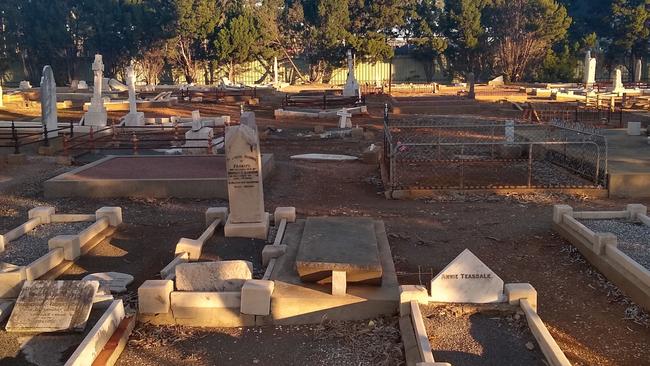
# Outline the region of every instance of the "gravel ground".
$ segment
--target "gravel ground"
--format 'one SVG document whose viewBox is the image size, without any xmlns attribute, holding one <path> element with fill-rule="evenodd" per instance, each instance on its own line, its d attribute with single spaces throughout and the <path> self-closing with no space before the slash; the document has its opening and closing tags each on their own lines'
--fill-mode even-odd
<svg viewBox="0 0 650 366">
<path fill-rule="evenodd" d="M 456 309 L 460 307 L 430 305 L 423 310 L 425 324 L 435 360 L 439 362 L 448 362 L 454 365 L 462 366 L 509 365 L 546 365 L 544 357 L 540 350 L 527 325 L 524 315 L 520 312 L 505 313 L 492 311 L 465 313 Z"/>
<path fill-rule="evenodd" d="M 77 223 L 58 223 L 39 225 L 33 230 L 6 245 L 4 252 L 0 253 L 0 261 L 22 266 L 27 265 L 44 255 L 48 253 L 48 240 L 53 237 L 60 235 L 78 234 L 78 233 L 92 224 L 88 222 L 79 222 Z"/>
<path fill-rule="evenodd" d="M 650 228 L 642 223 L 630 222 L 622 220 L 581 220 L 583 224 L 595 232 L 607 232 L 612 233 L 617 236 L 618 242 L 618 249 L 646 268 L 650 270 Z"/>
<path fill-rule="evenodd" d="M 399 366 L 405 364 L 400 334 L 397 323 L 397 318 L 380 318 L 375 320 L 350 322 L 326 322 L 322 324 L 291 326 L 276 326 L 233 328 L 195 328 L 175 326 L 154 326 L 140 323 L 132 335 L 128 345 L 117 364 L 121 366 L 132 365 L 145 366 L 190 365 L 194 366 L 211 365 L 270 365 L 274 365 L 381 366 Z"/>
</svg>

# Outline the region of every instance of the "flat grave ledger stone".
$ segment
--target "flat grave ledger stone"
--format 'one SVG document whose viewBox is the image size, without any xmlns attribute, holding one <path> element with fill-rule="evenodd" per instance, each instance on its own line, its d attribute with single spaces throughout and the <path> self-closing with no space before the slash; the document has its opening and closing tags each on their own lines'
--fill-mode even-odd
<svg viewBox="0 0 650 366">
<path fill-rule="evenodd" d="M 306 220 L 296 259 L 296 267 L 302 281 L 325 283 L 331 282 L 332 271 L 345 271 L 348 283 L 370 284 L 377 285 L 381 284 L 383 272 L 380 260 L 373 218 L 357 218 L 311 217 Z"/>
<path fill-rule="evenodd" d="M 469 250 L 466 249 L 459 255 L 431 280 L 431 297 L 433 302 L 477 303 L 488 303 L 501 302 L 504 297 L 503 291 L 504 287 L 504 282 L 497 275 Z"/>
<path fill-rule="evenodd" d="M 35 281 L 26 281 L 18 297 L 6 327 L 7 332 L 64 332 L 68 331 L 83 332 L 91 310 L 94 298 L 100 283 L 96 281 L 66 281 L 39 280 Z"/>
<path fill-rule="evenodd" d="M 210 292 L 219 292 L 240 291 L 246 280 L 252 279 L 253 266 L 251 262 L 240 260 L 233 260 L 229 261 L 200 262 L 190 263 L 185 263 L 177 265 L 175 270 L 176 276 L 176 286 L 177 290 L 182 291 Z"/>
</svg>

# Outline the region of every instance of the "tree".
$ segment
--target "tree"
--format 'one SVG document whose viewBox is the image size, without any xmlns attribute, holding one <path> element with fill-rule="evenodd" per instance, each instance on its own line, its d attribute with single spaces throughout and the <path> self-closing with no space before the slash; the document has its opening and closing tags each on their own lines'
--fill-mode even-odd
<svg viewBox="0 0 650 366">
<path fill-rule="evenodd" d="M 218 31 L 214 43 L 217 59 L 221 63 L 225 63 L 228 71 L 229 79 L 233 80 L 237 65 L 253 60 L 256 53 L 255 47 L 261 36 L 260 30 L 257 28 L 255 19 L 252 13 L 245 9 L 240 9 L 241 13 L 236 13 L 231 15 L 224 26 Z"/>
<path fill-rule="evenodd" d="M 458 0 L 449 2 L 443 21 L 442 19 L 444 32 L 448 45 L 446 52 L 447 57 L 450 63 L 452 74 L 457 73 L 464 74 L 469 72 L 473 72 L 479 77 L 488 77 L 491 71 L 490 66 L 491 56 L 488 48 L 486 32 L 486 28 L 482 23 L 482 12 L 490 1 L 488 0 Z"/>
<path fill-rule="evenodd" d="M 627 64 L 630 71 L 634 68 L 635 60 L 647 54 L 648 40 L 650 32 L 646 24 L 650 14 L 646 9 L 646 1 L 642 0 L 613 0 L 611 8 L 611 14 L 609 18 L 611 29 L 610 46 L 608 52 L 608 57 L 611 66 L 615 62 Z"/>
<path fill-rule="evenodd" d="M 444 8 L 440 1 L 432 0 L 423 0 L 413 4 L 410 8 L 408 19 L 408 24 L 405 29 L 410 44 L 416 47 L 416 57 L 420 59 L 425 66 L 425 71 L 427 74 L 427 80 L 431 81 L 433 78 L 433 73 L 432 64 L 434 59 L 440 59 L 444 52 L 447 48 L 448 42 L 443 33 L 443 22 Z"/>
<path fill-rule="evenodd" d="M 174 29 L 175 35 L 171 42 L 170 53 L 170 57 L 178 68 L 182 71 L 187 82 L 191 83 L 195 81 L 197 77 L 199 63 L 207 61 L 209 50 L 209 37 L 213 34 L 217 27 L 222 21 L 223 13 L 220 11 L 225 7 L 225 2 L 219 2 L 215 0 L 172 0 L 174 4 L 175 20 L 175 25 Z"/>
<path fill-rule="evenodd" d="M 523 79 L 531 67 L 537 67 L 542 61 L 553 44 L 564 38 L 571 23 L 571 19 L 567 14 L 566 9 L 554 0 L 496 0 L 486 8 L 485 16 L 491 47 L 494 53 L 494 64 L 495 70 L 505 75 L 508 80 L 519 81 Z"/>
</svg>

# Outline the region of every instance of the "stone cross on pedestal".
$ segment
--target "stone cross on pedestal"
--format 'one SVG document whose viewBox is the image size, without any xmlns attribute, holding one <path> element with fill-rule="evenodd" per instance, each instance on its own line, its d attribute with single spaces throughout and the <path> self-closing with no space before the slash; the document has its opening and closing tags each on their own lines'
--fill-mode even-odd
<svg viewBox="0 0 650 366">
<path fill-rule="evenodd" d="M 587 51 L 585 56 L 583 74 L 583 83 L 585 84 L 585 88 L 591 88 L 595 83 L 596 63 L 596 59 L 591 57 L 591 52 Z"/>
<path fill-rule="evenodd" d="M 102 96 L 102 89 L 104 65 L 100 54 L 96 54 L 92 67 L 94 78 L 93 95 L 87 112 L 84 117 L 85 125 L 98 126 L 105 126 L 107 123 L 107 114 Z"/>
<path fill-rule="evenodd" d="M 354 63 L 351 50 L 348 50 L 347 53 L 348 73 L 346 83 L 343 92 L 343 96 L 349 97 L 356 96 L 359 88 L 359 84 L 355 77 L 354 67 Z"/>
<path fill-rule="evenodd" d="M 352 114 L 347 111 L 347 109 L 341 109 L 341 110 L 337 112 L 337 114 L 340 118 L 339 123 L 339 128 L 352 128 L 352 124 L 351 119 Z"/>
<path fill-rule="evenodd" d="M 225 146 L 228 192 L 230 212 L 224 229 L 225 237 L 243 237 L 261 239 L 267 239 L 269 224 L 269 216 L 264 209 L 262 162 L 259 143 L 259 138 L 253 112 L 246 112 L 245 122 L 237 126 L 226 127 Z"/>
<path fill-rule="evenodd" d="M 129 103 L 129 113 L 125 117 L 125 126 L 145 126 L 144 116 L 144 112 L 137 112 L 136 92 L 135 87 L 135 74 L 133 66 L 128 66 L 126 70 L 126 80 L 128 89 Z"/>
<path fill-rule="evenodd" d="M 48 132 L 46 137 L 51 138 L 58 136 L 58 131 L 54 131 L 58 128 L 58 123 L 56 99 L 56 84 L 51 66 L 46 65 L 43 70 L 40 87 L 41 110 L 42 116 L 42 123 Z"/>
</svg>

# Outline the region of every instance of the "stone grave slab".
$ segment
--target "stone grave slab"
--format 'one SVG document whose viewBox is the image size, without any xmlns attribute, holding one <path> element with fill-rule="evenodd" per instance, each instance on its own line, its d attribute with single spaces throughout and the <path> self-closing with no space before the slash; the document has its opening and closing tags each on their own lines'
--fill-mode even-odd
<svg viewBox="0 0 650 366">
<path fill-rule="evenodd" d="M 90 281 L 98 281 L 100 285 L 105 285 L 109 288 L 111 293 L 119 293 L 126 292 L 126 288 L 129 284 L 133 282 L 134 278 L 133 276 L 128 274 L 116 272 L 103 272 L 97 273 L 90 274 L 84 277 L 83 280 Z"/>
<path fill-rule="evenodd" d="M 180 291 L 213 292 L 219 292 L 240 291 L 246 280 L 252 279 L 253 266 L 251 262 L 240 260 L 226 261 L 204 262 L 185 263 L 177 265 L 175 269 L 176 277 L 176 289 Z"/>
<path fill-rule="evenodd" d="M 99 281 L 66 281 L 36 280 L 38 281 L 26 281 L 17 299 L 13 310 L 6 327 L 7 332 L 63 332 L 68 331 L 83 332 L 92 307 L 94 297 L 99 287 Z"/>
<path fill-rule="evenodd" d="M 467 248 L 459 255 L 431 280 L 431 301 L 438 302 L 473 303 L 491 303 L 504 301 L 504 282 L 494 272 L 469 250 Z"/>
<path fill-rule="evenodd" d="M 302 281 L 325 283 L 331 282 L 332 271 L 345 271 L 348 283 L 381 284 L 382 274 L 383 274 L 373 220 L 369 218 L 349 218 L 316 217 L 307 219 L 296 258 L 296 267 Z"/>
</svg>

